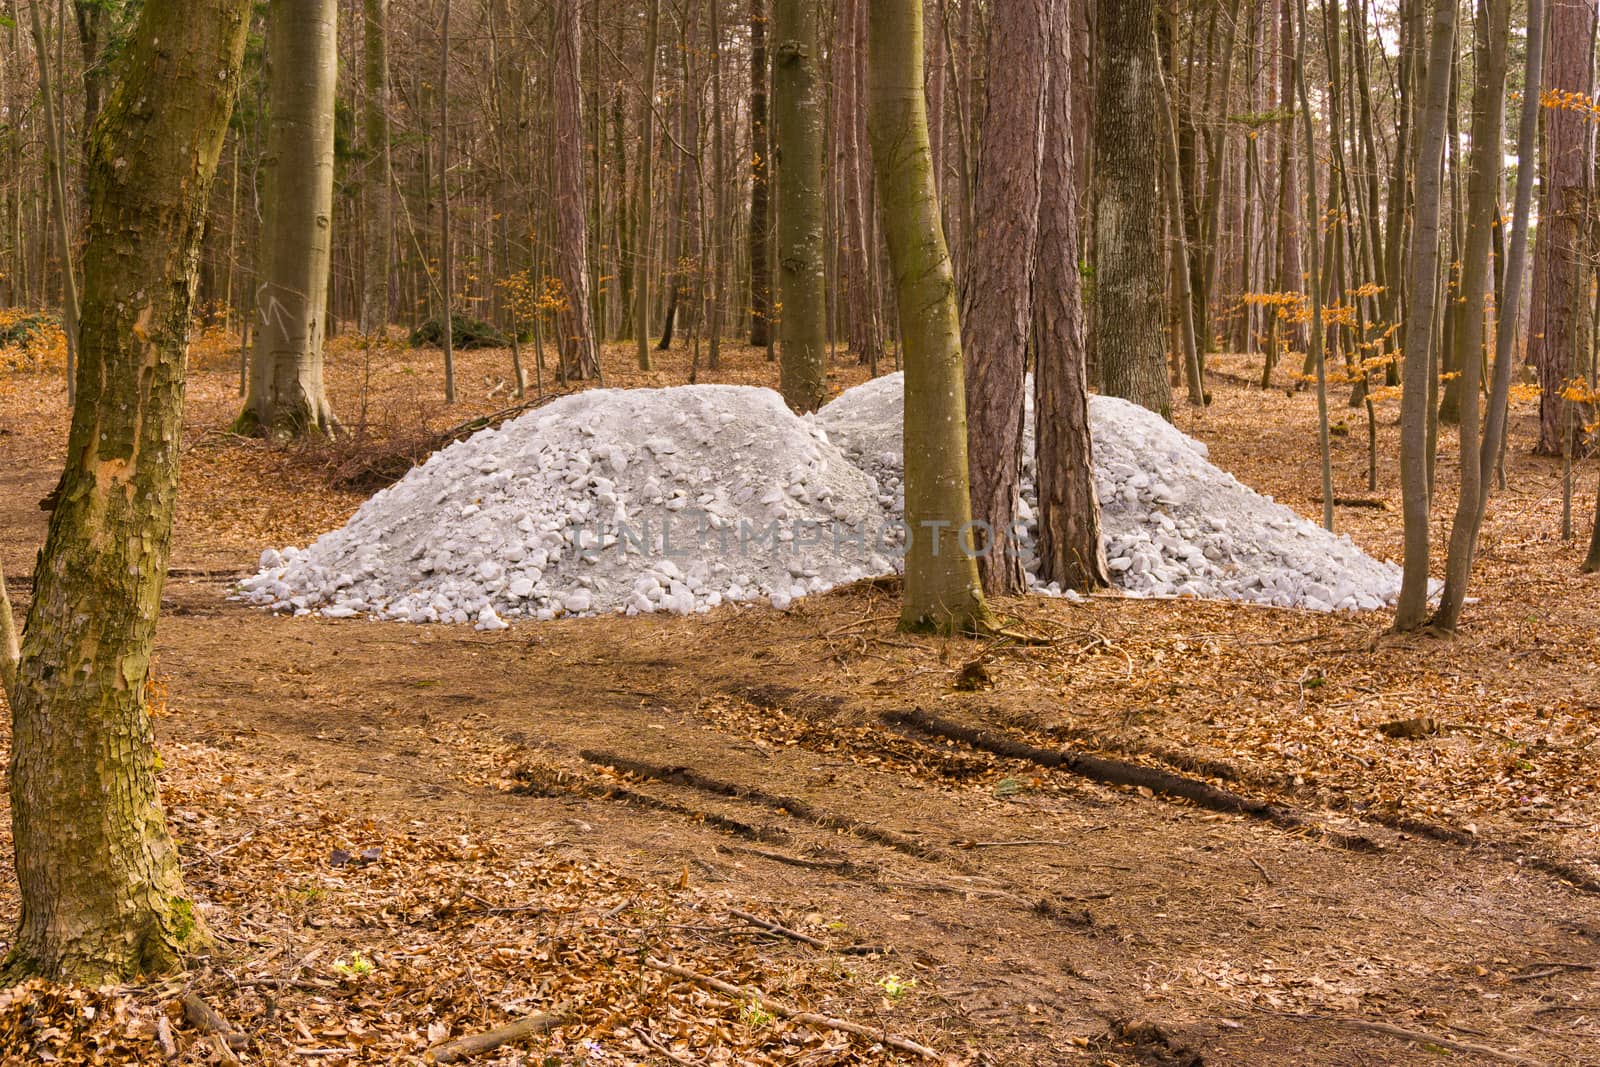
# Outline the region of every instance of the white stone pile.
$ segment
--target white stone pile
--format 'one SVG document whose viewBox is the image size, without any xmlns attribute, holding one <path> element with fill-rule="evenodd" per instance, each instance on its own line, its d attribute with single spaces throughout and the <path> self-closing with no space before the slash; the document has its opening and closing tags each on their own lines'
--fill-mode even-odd
<svg viewBox="0 0 1600 1067">
<path fill-rule="evenodd" d="M 784 608 L 796 597 L 895 569 L 903 505 L 902 378 L 896 373 L 849 390 L 812 418 L 794 416 L 771 390 L 730 386 L 690 386 L 650 390 L 592 390 L 566 397 L 442 451 L 364 504 L 349 523 L 306 548 L 264 552 L 259 573 L 241 584 L 243 599 L 282 611 L 505 627 L 508 619 L 664 611 L 685 614 L 754 599 Z M 1205 447 L 1146 410 L 1121 401 L 1094 397 L 1090 409 L 1097 481 L 1113 580 L 1130 594 L 1213 597 L 1328 610 L 1374 609 L 1394 599 L 1400 571 L 1251 490 L 1207 461 Z M 1021 516 L 1031 521 L 1033 485 L 1030 411 Z"/>
</svg>

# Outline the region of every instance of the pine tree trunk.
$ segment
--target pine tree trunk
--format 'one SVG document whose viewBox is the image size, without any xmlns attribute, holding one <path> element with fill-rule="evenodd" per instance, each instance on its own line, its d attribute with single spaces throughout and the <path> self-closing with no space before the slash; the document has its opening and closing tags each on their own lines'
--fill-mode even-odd
<svg viewBox="0 0 1600 1067">
<path fill-rule="evenodd" d="M 1026 362 L 1033 319 L 1047 84 L 1045 55 L 1050 29 L 1046 0 L 995 0 L 991 6 L 985 112 L 982 122 L 983 151 L 978 165 L 974 219 L 977 244 L 996 253 L 978 256 L 969 264 L 961 310 L 962 348 L 966 356 L 967 446 L 970 467 L 972 512 L 979 538 L 978 568 L 985 591 L 993 596 L 1024 592 L 1027 583 L 1016 530 L 1022 453 Z"/>
<path fill-rule="evenodd" d="M 164 826 L 145 694 L 155 627 L 166 571 L 177 480 L 186 343 L 208 196 L 239 80 L 250 3 L 245 0 L 145 0 L 138 28 L 120 63 L 121 83 L 106 102 L 92 139 L 79 392 L 57 504 L 35 576 L 18 681 L 12 690 L 13 728 L 10 785 L 21 917 L 8 969 L 95 984 L 168 971 L 209 940 L 183 885 L 176 848 Z"/>
<path fill-rule="evenodd" d="M 264 206 L 257 301 L 259 319 L 251 365 L 250 389 L 237 428 L 242 432 L 289 436 L 336 432 L 338 425 L 325 391 L 323 369 L 332 222 L 334 157 L 334 110 L 337 75 L 337 0 L 277 0 L 269 6 L 267 41 L 270 120 L 263 168 Z"/>
<path fill-rule="evenodd" d="M 771 234 L 770 180 L 771 176 L 768 119 L 767 0 L 750 0 L 751 91 L 749 108 L 751 131 L 751 182 L 749 252 L 751 313 L 750 326 L 750 344 L 755 347 L 767 347 L 771 340 L 771 275 L 769 257 Z"/>
<path fill-rule="evenodd" d="M 566 300 L 557 317 L 557 337 L 561 359 L 570 374 L 584 379 L 599 374 L 599 360 L 591 327 L 584 152 L 580 52 L 582 30 L 578 0 L 555 0 L 555 56 L 554 99 L 556 140 L 554 162 L 556 174 L 555 205 L 558 233 L 554 244 L 558 271 Z"/>
<path fill-rule="evenodd" d="M 1096 358 L 1105 394 L 1130 400 L 1170 418 L 1172 405 L 1162 337 L 1164 287 L 1158 176 L 1162 167 L 1162 135 L 1157 90 L 1153 0 L 1098 0 L 1095 43 L 1097 85 L 1094 120 Z"/>
<path fill-rule="evenodd" d="M 775 0 L 773 100 L 778 133 L 779 271 L 781 317 L 779 323 L 781 392 L 789 406 L 799 412 L 815 411 L 826 399 L 826 367 L 827 343 L 825 249 L 826 196 L 823 181 L 823 85 L 819 61 L 818 0 Z"/>
<path fill-rule="evenodd" d="M 1048 82 L 1034 303 L 1036 467 L 1039 574 L 1041 581 L 1084 592 L 1110 585 L 1093 470 L 1093 450 L 1088 413 L 1088 380 L 1079 266 L 1080 238 L 1077 212 L 1080 146 L 1074 141 L 1074 97 L 1071 10 L 1067 4 L 1051 3 L 1047 59 Z"/>
<path fill-rule="evenodd" d="M 1419 118 L 1415 217 L 1408 259 L 1409 303 L 1403 338 L 1403 392 L 1401 406 L 1400 467 L 1405 532 L 1403 577 L 1394 626 L 1398 632 L 1417 630 L 1426 621 L 1430 552 L 1429 528 L 1430 494 L 1427 440 L 1438 289 L 1442 169 L 1455 31 L 1456 0 L 1435 0 L 1424 101 Z"/>
<path fill-rule="evenodd" d="M 962 359 L 953 271 L 942 233 L 933 178 L 923 74 L 923 16 L 921 0 L 872 0 L 870 16 L 871 83 L 869 125 L 887 243 L 894 277 L 905 366 L 905 510 L 908 540 L 901 627 L 956 632 L 993 629 L 995 624 L 985 602 L 970 544 L 971 533 Z"/>
<path fill-rule="evenodd" d="M 369 336 L 382 331 L 387 325 L 391 309 L 390 280 L 393 259 L 391 194 L 392 180 L 389 115 L 388 0 L 363 0 L 364 135 L 366 158 L 364 162 L 365 237 L 362 248 L 364 280 L 361 321 L 361 331 Z"/>
</svg>

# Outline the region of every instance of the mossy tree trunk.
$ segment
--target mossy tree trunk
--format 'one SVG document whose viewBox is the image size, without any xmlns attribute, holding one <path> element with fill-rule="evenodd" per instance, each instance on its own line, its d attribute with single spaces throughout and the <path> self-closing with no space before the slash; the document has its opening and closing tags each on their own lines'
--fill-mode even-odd
<svg viewBox="0 0 1600 1067">
<path fill-rule="evenodd" d="M 106 102 L 92 138 L 78 395 L 57 503 L 37 568 L 12 701 L 11 801 L 21 914 L 8 974 L 37 974 L 97 984 L 170 970 L 209 941 L 183 885 L 177 851 L 165 827 L 145 697 L 155 626 L 166 571 L 177 479 L 187 339 L 209 192 L 239 80 L 250 3 L 246 0 L 146 0 L 137 30 L 120 63 L 121 81 Z"/>
<path fill-rule="evenodd" d="M 1096 360 L 1105 394 L 1129 400 L 1170 418 L 1172 405 L 1162 336 L 1165 317 L 1159 174 L 1162 168 L 1162 145 L 1153 0 L 1098 0 L 1095 24 L 1096 90 L 1094 119 Z"/>
<path fill-rule="evenodd" d="M 799 412 L 815 411 L 826 398 L 827 305 L 824 248 L 826 202 L 823 181 L 823 89 L 819 63 L 818 0 L 775 0 L 773 99 L 778 128 L 778 187 L 779 215 L 778 256 L 781 312 L 779 334 L 781 392 L 790 407 Z"/>
<path fill-rule="evenodd" d="M 273 0 L 268 9 L 267 45 L 269 122 L 263 172 L 263 217 L 257 327 L 245 408 L 236 426 L 242 432 L 289 436 L 336 432 L 338 424 L 328 400 L 323 379 L 323 343 L 326 336 L 334 170 L 334 109 L 337 75 L 337 0 Z"/>
<path fill-rule="evenodd" d="M 886 239 L 894 282 L 905 370 L 905 515 L 908 537 L 901 625 L 903 629 L 964 632 L 994 629 L 995 623 L 983 597 L 972 547 L 961 336 L 952 266 L 942 230 L 933 173 L 924 88 L 923 10 L 921 0 L 873 0 L 869 25 L 871 72 L 869 127 Z"/>
<path fill-rule="evenodd" d="M 1036 462 L 1039 575 L 1042 580 L 1085 592 L 1110 585 L 1092 463 L 1093 451 L 1088 412 L 1088 381 L 1079 260 L 1081 243 L 1077 210 L 1079 146 L 1073 140 L 1073 77 L 1071 9 L 1066 3 L 1051 3 L 1047 59 L 1048 82 L 1034 307 Z"/>
</svg>

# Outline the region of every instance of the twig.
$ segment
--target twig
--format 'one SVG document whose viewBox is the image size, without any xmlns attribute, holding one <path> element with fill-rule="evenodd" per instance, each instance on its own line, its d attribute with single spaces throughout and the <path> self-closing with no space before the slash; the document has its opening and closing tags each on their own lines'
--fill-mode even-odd
<svg viewBox="0 0 1600 1067">
<path fill-rule="evenodd" d="M 652 968 L 695 983 L 741 1002 L 756 1001 L 765 1010 L 795 1022 L 850 1034 L 936 1062 L 944 1062 L 944 1057 L 935 1050 L 925 1045 L 850 1021 L 799 1010 L 769 998 L 757 992 L 748 991 L 732 984 L 653 957 L 647 957 L 646 964 Z"/>
<path fill-rule="evenodd" d="M 642 1026 L 636 1025 L 632 1027 L 632 1031 L 643 1043 L 660 1054 L 677 1063 L 690 1067 L 698 1067 L 697 1061 L 672 1050 L 653 1036 Z"/>
<path fill-rule="evenodd" d="M 1253 857 L 1247 856 L 1247 860 L 1254 866 L 1268 885 L 1274 885 L 1275 881 L 1262 864 Z"/>
<path fill-rule="evenodd" d="M 178 1051 L 171 1030 L 170 1022 L 165 1013 L 158 1015 L 157 1023 L 156 1040 L 162 1052 L 164 1059 L 171 1061 L 177 1059 Z"/>
<path fill-rule="evenodd" d="M 1512 1053 L 1431 1033 L 1411 1030 L 1385 1023 L 1345 1016 L 1330 1016 L 1299 1012 L 1280 1012 L 1286 1017 L 1308 1021 L 1328 1023 L 1350 1029 L 1364 1031 L 1425 1045 L 1430 1045 L 1495 1061 L 1536 1067 L 1538 1062 Z"/>
<path fill-rule="evenodd" d="M 969 849 L 1013 847 L 1081 847 L 1082 842 L 1075 842 L 1064 840 L 1042 839 L 1020 839 L 1015 840 L 973 841 L 964 843 L 962 847 Z"/>
<path fill-rule="evenodd" d="M 425 1052 L 425 1060 L 434 1063 L 454 1063 L 536 1034 L 545 1032 L 560 1024 L 565 1014 L 559 1011 L 554 1013 L 538 1013 L 492 1030 L 451 1040 L 432 1047 Z"/>
<path fill-rule="evenodd" d="M 1573 962 L 1551 962 L 1537 969 L 1509 976 L 1509 980 L 1518 982 L 1535 980 L 1553 976 L 1570 971 L 1579 971 L 1592 972 L 1600 970 L 1600 966 Z"/>
<path fill-rule="evenodd" d="M 731 907 L 728 912 L 733 916 L 767 931 L 817 948 L 828 948 L 827 944 L 821 940 L 750 913 Z"/>
</svg>

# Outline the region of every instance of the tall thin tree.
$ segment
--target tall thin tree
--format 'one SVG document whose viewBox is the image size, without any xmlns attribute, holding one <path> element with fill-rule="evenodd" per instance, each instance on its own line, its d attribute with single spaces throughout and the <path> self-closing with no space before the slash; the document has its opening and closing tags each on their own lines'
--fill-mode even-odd
<svg viewBox="0 0 1600 1067">
<path fill-rule="evenodd" d="M 826 193 L 823 183 L 823 82 L 820 69 L 818 27 L 818 0 L 775 0 L 773 99 L 778 135 L 779 268 L 781 316 L 779 320 L 780 375 L 782 395 L 794 411 L 814 411 L 826 398 L 827 325 L 825 239 Z"/>
</svg>

